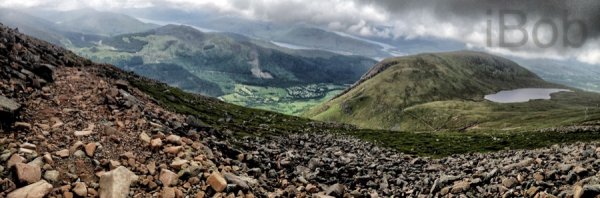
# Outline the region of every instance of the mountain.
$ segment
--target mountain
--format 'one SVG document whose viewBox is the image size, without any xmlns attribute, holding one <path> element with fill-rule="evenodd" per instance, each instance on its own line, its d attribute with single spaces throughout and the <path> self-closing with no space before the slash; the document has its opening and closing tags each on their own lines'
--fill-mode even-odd
<svg viewBox="0 0 600 198">
<path fill-rule="evenodd" d="M 225 100 L 232 98 L 244 105 L 254 107 L 264 106 L 264 95 L 269 95 L 277 99 L 266 102 L 274 104 L 287 102 L 291 105 L 299 100 L 325 97 L 328 92 L 344 89 L 337 87 L 328 89 L 333 86 L 342 86 L 354 82 L 376 62 L 366 57 L 341 55 L 319 50 L 297 50 L 280 47 L 269 42 L 252 39 L 241 35 L 230 33 L 205 33 L 189 26 L 177 25 L 168 25 L 142 33 L 127 34 L 104 38 L 101 43 L 91 47 L 71 48 L 77 53 L 95 61 L 113 64 L 126 69 L 130 69 L 149 77 L 159 77 L 167 82 L 181 81 L 181 77 L 177 75 L 164 75 L 163 71 L 169 70 L 168 65 L 173 66 L 173 70 L 186 70 L 189 75 L 185 78 L 195 82 L 202 82 L 200 87 L 195 87 L 185 83 L 171 84 L 193 92 L 215 97 L 222 96 Z M 276 95 L 259 91 L 250 95 L 240 89 L 244 86 L 250 86 L 276 89 Z M 291 95 L 288 88 L 298 87 L 303 90 L 308 90 L 306 94 Z M 289 111 L 297 113 L 306 108 L 304 105 Z M 319 89 L 304 89 L 308 86 L 319 86 Z M 155 70 L 157 65 L 162 65 L 160 70 Z M 237 100 L 243 95 L 246 100 Z"/>
<path fill-rule="evenodd" d="M 600 103 L 600 95 L 581 91 L 545 81 L 530 71 L 507 59 L 479 52 L 459 51 L 460 52 L 431 53 L 387 59 L 379 63 L 363 76 L 356 84 L 334 99 L 314 108 L 304 115 L 318 120 L 348 123 L 367 128 L 421 131 L 425 130 L 508 129 L 538 128 L 558 123 L 566 125 L 575 120 L 587 120 L 590 115 L 584 112 Z M 554 94 L 553 100 L 503 104 L 484 100 L 485 95 L 519 88 L 567 88 L 574 92 Z M 560 117 L 567 114 L 575 115 L 570 119 Z M 554 114 L 559 112 L 563 115 Z"/>
<path fill-rule="evenodd" d="M 172 10 L 160 10 L 148 12 L 137 11 L 133 10 L 129 11 L 133 16 L 140 16 L 140 18 L 153 19 L 147 21 L 160 21 L 165 24 L 173 23 L 190 25 L 198 27 L 202 29 L 224 32 L 230 32 L 261 40 L 273 41 L 282 46 L 307 49 L 313 49 L 324 50 L 342 54 L 363 56 L 371 58 L 375 58 L 390 57 L 392 53 L 383 47 L 382 43 L 378 43 L 359 38 L 341 34 L 320 28 L 302 24 L 284 24 L 265 21 L 247 19 L 242 17 L 226 16 L 211 12 L 175 12 Z M 154 14 L 157 12 L 162 14 Z"/>
<path fill-rule="evenodd" d="M 0 22 L 10 27 L 17 28 L 22 32 L 50 42 L 54 44 L 71 48 L 86 47 L 90 47 L 110 35 L 138 32 L 147 30 L 158 27 L 157 25 L 142 22 L 126 15 L 109 12 L 100 12 L 92 9 L 88 9 L 69 11 L 50 11 L 28 10 L 0 9 Z"/>
<path fill-rule="evenodd" d="M 571 60 L 556 60 L 534 59 L 525 59 L 514 57 L 516 58 L 511 58 L 533 72 L 537 74 L 542 78 L 548 81 L 566 85 L 589 91 L 600 92 L 600 67 Z"/>
<path fill-rule="evenodd" d="M 593 162 L 597 145 L 592 142 L 600 139 L 598 121 L 581 126 L 574 131 L 462 133 L 398 132 L 356 129 L 351 126 L 326 123 L 228 104 L 215 99 L 190 93 L 109 65 L 94 63 L 58 46 L 24 35 L 0 25 L 0 178 L 0 197 L 14 198 L 27 197 L 103 197 L 124 198 L 130 195 L 145 197 L 391 197 L 437 197 L 452 194 L 498 197 L 508 193 L 521 197 L 533 194 L 544 196 L 551 193 L 557 195 L 572 193 L 576 197 L 595 191 L 596 167 Z M 501 182 L 506 190 L 496 190 Z M 538 192 L 541 187 L 548 191 Z"/>
<path fill-rule="evenodd" d="M 34 35 L 55 44 L 63 46 L 95 61 L 113 64 L 125 69 L 137 72 L 151 78 L 158 79 L 189 91 L 210 96 L 220 96 L 222 100 L 245 106 L 265 109 L 292 114 L 299 114 L 310 107 L 327 100 L 344 89 L 347 85 L 356 81 L 375 61 L 368 58 L 356 56 L 342 55 L 320 50 L 301 50 L 282 47 L 271 42 L 246 37 L 239 34 L 222 32 L 205 33 L 188 26 L 169 25 L 149 30 L 144 30 L 154 25 L 144 23 L 133 18 L 119 14 L 86 10 L 63 11 L 9 10 L 0 14 L 0 22 L 7 21 L 13 27 L 20 27 L 22 32 Z M 86 28 L 90 24 L 102 31 Z M 130 32 L 126 34 L 110 36 L 119 32 Z M 110 20 L 110 24 L 95 24 Z M 124 27 L 117 31 L 115 27 Z M 144 31 L 132 33 L 139 30 Z"/>
<path fill-rule="evenodd" d="M 159 27 L 160 26 L 154 24 L 141 22 L 139 20 L 127 15 L 113 12 L 98 11 L 93 9 L 76 9 L 78 10 L 62 11 L 47 11 L 27 10 L 24 11 L 32 15 L 44 18 L 46 20 L 51 21 L 59 27 L 65 32 L 74 32 L 86 34 L 108 36 L 112 36 L 122 34 L 140 32 L 145 31 Z"/>
<path fill-rule="evenodd" d="M 55 44 L 59 44 L 65 39 L 60 29 L 51 22 L 41 18 L 27 14 L 21 11 L 15 10 L 10 9 L 0 8 L 0 23 L 13 28 L 18 28 L 20 32 L 23 32 L 36 37 Z"/>
<path fill-rule="evenodd" d="M 353 38 L 344 36 L 318 28 L 300 27 L 294 27 L 289 30 L 283 31 L 278 35 L 271 37 L 274 41 L 315 49 L 319 49 L 332 51 L 342 53 L 360 55 L 370 57 L 387 57 L 391 54 L 384 52 L 382 46 Z"/>
</svg>

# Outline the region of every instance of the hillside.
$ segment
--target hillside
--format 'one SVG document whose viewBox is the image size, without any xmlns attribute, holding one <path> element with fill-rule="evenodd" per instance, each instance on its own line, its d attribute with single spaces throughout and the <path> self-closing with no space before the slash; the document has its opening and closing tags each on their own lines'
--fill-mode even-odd
<svg viewBox="0 0 600 198">
<path fill-rule="evenodd" d="M 141 33 L 119 35 L 103 39 L 101 43 L 90 47 L 72 47 L 75 52 L 96 61 L 113 64 L 126 69 L 132 69 L 140 74 L 157 79 L 158 75 L 165 82 L 192 92 L 214 97 L 222 96 L 224 100 L 249 107 L 262 108 L 293 114 L 297 113 L 319 101 L 328 99 L 322 99 L 331 92 L 339 93 L 343 86 L 354 82 L 376 62 L 365 57 L 340 55 L 324 51 L 308 50 L 296 50 L 278 47 L 272 44 L 229 33 L 205 33 L 188 26 L 168 25 Z M 189 73 L 186 77 L 188 82 L 193 81 L 198 87 L 176 82 L 181 80 L 180 76 L 157 73 L 156 65 L 162 65 L 161 71 L 184 69 Z M 300 95 L 291 95 L 290 89 L 298 88 L 307 92 Z M 257 87 L 257 91 L 250 93 L 241 91 L 241 87 Z M 306 88 L 313 86 L 321 87 L 317 89 Z M 176 70 L 166 73 L 178 73 Z M 169 65 L 174 68 L 165 67 Z"/>
<path fill-rule="evenodd" d="M 495 93 L 502 90 L 510 90 L 520 88 L 566 88 L 564 86 L 547 82 L 510 60 L 478 52 L 461 51 L 447 53 L 427 54 L 387 59 L 377 64 L 354 85 L 336 98 L 320 106 L 313 108 L 306 116 L 325 121 L 333 121 L 354 124 L 361 127 L 370 128 L 400 130 L 423 130 L 507 129 L 512 128 L 521 130 L 548 127 L 555 125 L 567 125 L 575 120 L 583 121 L 597 115 L 600 111 L 596 110 L 591 114 L 584 116 L 584 112 L 587 107 L 595 107 L 600 101 L 599 95 L 580 91 L 555 94 L 555 99 L 548 101 L 534 101 L 520 104 L 502 104 L 490 102 L 483 99 L 484 95 Z M 577 115 L 568 119 L 559 117 L 566 114 Z M 553 114 L 561 112 L 561 116 Z M 514 116 L 520 116 L 516 120 Z"/>
<path fill-rule="evenodd" d="M 573 143 L 600 140 L 597 123 L 589 123 L 568 133 L 554 131 L 510 133 L 423 133 L 357 130 L 350 126 L 330 124 L 228 104 L 215 99 L 189 93 L 108 65 L 94 63 L 60 47 L 32 38 L 0 24 L 0 158 L 0 197 L 14 198 L 71 197 L 176 197 L 393 197 L 443 196 L 448 195 L 497 197 L 502 195 L 537 196 L 573 194 L 577 196 L 586 195 L 595 187 L 597 169 L 592 161 L 597 158 L 598 143 Z M 386 148 L 354 138 L 349 135 L 375 141 L 396 149 Z M 410 155 L 402 152 L 439 157 L 435 158 Z M 499 150 L 504 150 L 496 153 L 470 153 Z M 540 148 L 532 150 L 510 150 Z"/>
</svg>

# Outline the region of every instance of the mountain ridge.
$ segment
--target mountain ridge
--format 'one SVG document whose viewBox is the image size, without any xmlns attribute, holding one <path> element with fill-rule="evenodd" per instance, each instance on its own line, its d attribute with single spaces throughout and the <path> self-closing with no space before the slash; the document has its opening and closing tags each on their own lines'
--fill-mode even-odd
<svg viewBox="0 0 600 198">
<path fill-rule="evenodd" d="M 505 120 L 507 124 L 518 126 L 533 126 L 537 124 L 520 123 L 514 120 L 507 121 L 508 117 L 501 116 L 500 110 L 511 105 L 498 105 L 483 99 L 484 95 L 491 94 L 504 90 L 508 90 L 520 88 L 564 88 L 573 90 L 584 97 L 596 102 L 591 93 L 587 93 L 562 85 L 547 82 L 532 72 L 507 59 L 479 52 L 465 51 L 458 52 L 430 53 L 386 59 L 373 67 L 355 84 L 331 100 L 308 111 L 303 115 L 322 121 L 332 121 L 355 124 L 361 127 L 400 130 L 458 130 L 469 129 L 473 126 L 487 124 L 488 129 L 502 129 L 500 120 Z M 549 103 L 557 101 L 538 101 L 524 104 L 522 109 L 530 109 L 532 114 L 543 111 L 543 105 L 537 103 Z M 562 101 L 556 103 L 567 103 L 567 98 Z M 552 124 L 539 119 L 540 123 Z M 559 93 L 561 97 L 565 97 L 566 93 Z M 588 101 L 581 105 L 592 105 Z M 567 109 L 568 104 L 561 104 Z M 499 120 L 493 122 L 492 117 Z M 519 111 L 515 109 L 507 112 Z"/>
</svg>

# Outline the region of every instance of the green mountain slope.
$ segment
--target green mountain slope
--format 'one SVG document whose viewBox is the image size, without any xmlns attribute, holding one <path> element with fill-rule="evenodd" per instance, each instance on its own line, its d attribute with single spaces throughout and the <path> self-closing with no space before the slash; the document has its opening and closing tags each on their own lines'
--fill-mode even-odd
<svg viewBox="0 0 600 198">
<path fill-rule="evenodd" d="M 83 47 L 71 46 L 70 48 L 78 53 L 95 61 L 109 63 L 125 68 L 133 68 L 146 76 L 161 76 L 165 68 L 156 71 L 150 66 L 146 72 L 144 66 L 156 64 L 171 65 L 182 68 L 194 76 L 196 82 L 205 82 L 201 90 L 190 86 L 182 87 L 186 90 L 204 94 L 215 97 L 222 96 L 223 100 L 246 106 L 266 109 L 293 114 L 299 113 L 317 102 L 309 100 L 318 99 L 319 102 L 328 99 L 332 96 L 329 92 L 339 93 L 339 86 L 353 83 L 373 65 L 375 61 L 364 57 L 340 55 L 324 51 L 308 50 L 296 50 L 279 47 L 270 43 L 245 37 L 240 35 L 228 33 L 204 33 L 188 26 L 168 25 L 163 27 L 140 33 L 128 34 L 105 38 L 93 46 L 89 47 Z M 286 89 L 296 87 L 308 91 L 303 94 L 294 94 Z M 248 94 L 240 88 L 244 86 L 258 87 L 257 91 Z M 311 89 L 306 87 L 319 86 L 325 89 Z M 269 90 L 278 89 L 274 96 Z M 172 85 L 181 87 L 180 83 Z M 295 105 L 298 101 L 303 105 Z"/>
<path fill-rule="evenodd" d="M 490 102 L 483 99 L 484 95 L 517 88 L 567 88 L 564 86 L 546 82 L 533 73 L 521 67 L 508 59 L 477 52 L 462 51 L 455 52 L 419 55 L 387 59 L 377 64 L 354 85 L 336 98 L 312 109 L 304 115 L 319 120 L 349 123 L 366 128 L 401 130 L 456 130 L 479 129 L 508 129 L 539 128 L 566 125 L 574 121 L 582 121 L 600 113 L 600 110 L 584 115 L 585 109 L 600 104 L 600 95 L 579 91 L 568 93 L 557 93 L 552 100 L 512 104 L 502 104 Z"/>
</svg>

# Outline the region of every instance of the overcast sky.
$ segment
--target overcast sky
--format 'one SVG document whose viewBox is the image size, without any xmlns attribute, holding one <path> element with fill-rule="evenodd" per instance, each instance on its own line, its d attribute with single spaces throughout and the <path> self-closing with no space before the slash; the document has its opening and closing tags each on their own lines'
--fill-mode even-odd
<svg viewBox="0 0 600 198">
<path fill-rule="evenodd" d="M 600 0 L 510 0 L 506 1 L 478 0 L 314 0 L 108 0 L 0 0 L 0 7 L 19 8 L 28 8 L 32 7 L 65 10 L 89 7 L 100 10 L 115 11 L 127 8 L 140 8 L 169 7 L 189 11 L 210 10 L 222 14 L 235 15 L 251 19 L 285 23 L 293 23 L 300 22 L 314 25 L 332 30 L 345 32 L 363 36 L 393 38 L 406 38 L 433 37 L 461 41 L 471 48 L 484 49 L 495 53 L 533 58 L 573 59 L 586 63 L 600 65 Z M 525 17 L 523 28 L 527 34 L 527 42 L 517 47 L 499 47 L 499 14 L 502 10 L 512 12 L 505 17 L 505 25 L 516 25 L 521 17 Z M 523 30 L 507 30 L 505 36 L 507 42 L 514 43 L 523 40 Z M 564 35 L 575 45 L 585 38 L 583 45 L 565 46 Z M 572 24 L 567 35 L 563 30 L 565 19 Z M 536 36 L 532 35 L 536 23 L 539 23 Z M 556 36 L 554 45 L 545 45 L 551 42 Z M 487 39 L 491 37 L 492 45 L 488 45 Z M 581 21 L 583 25 L 578 24 L 575 20 Z M 552 23 L 556 28 L 554 35 Z M 487 26 L 489 20 L 492 26 Z"/>
</svg>

